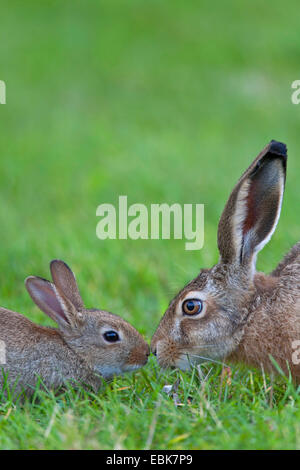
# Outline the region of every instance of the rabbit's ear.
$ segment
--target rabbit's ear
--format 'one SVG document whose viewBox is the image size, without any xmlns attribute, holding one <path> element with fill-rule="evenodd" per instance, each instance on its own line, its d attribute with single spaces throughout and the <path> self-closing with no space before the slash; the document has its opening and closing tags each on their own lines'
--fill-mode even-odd
<svg viewBox="0 0 300 470">
<path fill-rule="evenodd" d="M 37 306 L 52 319 L 56 322 L 63 331 L 68 332 L 73 332 L 79 329 L 82 323 L 83 316 L 69 300 L 68 298 L 59 294 L 54 284 L 42 278 L 33 276 L 29 276 L 25 281 L 25 285 L 31 297 Z"/>
<path fill-rule="evenodd" d="M 73 304 L 76 308 L 80 310 L 84 307 L 83 303 L 77 284 L 74 274 L 67 264 L 61 260 L 54 259 L 50 264 L 50 268 L 53 281 L 58 290 L 68 298 Z"/>
<path fill-rule="evenodd" d="M 255 267 L 256 255 L 270 239 L 276 227 L 280 214 L 285 182 L 287 155 L 286 145 L 272 140 L 263 150 L 241 177 L 231 194 L 220 219 L 218 231 L 218 245 L 221 257 L 221 262 L 243 265 L 249 267 Z"/>
</svg>

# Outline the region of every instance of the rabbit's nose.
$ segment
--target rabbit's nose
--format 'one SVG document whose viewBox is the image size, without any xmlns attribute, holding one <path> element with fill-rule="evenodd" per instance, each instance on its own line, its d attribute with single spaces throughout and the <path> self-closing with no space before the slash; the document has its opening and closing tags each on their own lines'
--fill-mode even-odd
<svg viewBox="0 0 300 470">
<path fill-rule="evenodd" d="M 148 343 L 145 343 L 144 346 L 143 350 L 145 361 L 146 359 L 146 363 L 148 361 L 148 357 L 149 357 L 151 352 Z"/>
</svg>

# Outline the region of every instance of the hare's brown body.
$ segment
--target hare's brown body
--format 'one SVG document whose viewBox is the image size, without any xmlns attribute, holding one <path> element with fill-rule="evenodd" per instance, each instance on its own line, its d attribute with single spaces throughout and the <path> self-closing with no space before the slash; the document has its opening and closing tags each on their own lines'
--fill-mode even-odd
<svg viewBox="0 0 300 470">
<path fill-rule="evenodd" d="M 67 383 L 73 384 L 78 383 L 89 386 L 96 390 L 100 387 L 102 380 L 141 367 L 147 362 L 149 347 L 140 334 L 128 323 L 118 316 L 104 311 L 84 308 L 74 276 L 66 264 L 55 259 L 51 264 L 53 283 L 37 277 L 29 277 L 26 281 L 26 287 L 36 304 L 59 325 L 59 329 L 37 325 L 18 313 L 0 307 L 0 340 L 5 349 L 5 361 L 0 366 L 0 391 L 6 380 L 14 395 L 23 391 L 28 395 L 32 394 L 38 379 L 49 389 L 57 389 Z"/>
<path fill-rule="evenodd" d="M 286 146 L 273 140 L 260 154 L 242 176 L 231 194 L 220 220 L 218 234 L 218 244 L 221 257 L 218 264 L 209 270 L 204 270 L 180 292 L 170 304 L 153 337 L 151 346 L 161 365 L 186 368 L 191 364 L 205 359 L 241 362 L 270 371 L 276 370 L 271 355 L 286 374 L 290 371 L 295 381 L 300 382 L 300 356 L 294 349 L 300 350 L 300 243 L 296 244 L 273 272 L 269 275 L 255 272 L 256 254 L 269 240 L 275 229 L 279 217 L 284 188 L 286 164 Z"/>
<path fill-rule="evenodd" d="M 300 363 L 298 363 L 295 344 L 300 340 L 300 252 L 297 260 L 297 255 L 292 262 L 278 271 L 278 276 L 266 276 L 260 273 L 255 276 L 255 291 L 253 297 L 253 301 L 240 343 L 229 359 L 258 367 L 262 366 L 269 372 L 275 369 L 270 360 L 269 354 L 273 357 L 287 376 L 290 371 L 296 382 L 300 382 Z M 299 247 L 293 247 L 290 254 L 294 253 Z M 300 342 L 296 348 L 300 350 Z M 295 360 L 292 359 L 295 354 Z"/>
</svg>

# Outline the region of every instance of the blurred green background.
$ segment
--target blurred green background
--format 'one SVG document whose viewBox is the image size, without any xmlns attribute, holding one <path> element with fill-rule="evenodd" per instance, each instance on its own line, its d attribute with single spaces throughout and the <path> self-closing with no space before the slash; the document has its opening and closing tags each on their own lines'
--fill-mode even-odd
<svg viewBox="0 0 300 470">
<path fill-rule="evenodd" d="M 129 320 L 149 339 L 172 296 L 203 267 L 208 267 L 217 261 L 216 234 L 218 219 L 231 189 L 248 164 L 272 138 L 288 144 L 289 158 L 286 191 L 282 215 L 275 235 L 258 259 L 258 268 L 270 272 L 288 248 L 300 238 L 299 212 L 300 142 L 300 107 L 291 103 L 291 83 L 299 77 L 300 48 L 298 2 L 237 2 L 132 0 L 94 1 L 29 1 L 13 0 L 1 5 L 0 49 L 0 79 L 7 83 L 7 105 L 0 105 L 0 225 L 1 229 L 0 272 L 0 305 L 27 314 L 32 319 L 49 325 L 49 320 L 34 307 L 22 283 L 29 273 L 49 277 L 48 263 L 53 258 L 63 258 L 75 271 L 86 306 L 110 310 Z M 184 250 L 184 240 L 99 240 L 96 236 L 96 207 L 103 202 L 117 204 L 119 195 L 128 195 L 128 203 L 196 203 L 205 203 L 205 244 L 199 252 Z M 183 444 L 189 448 L 193 445 L 183 439 Z"/>
</svg>

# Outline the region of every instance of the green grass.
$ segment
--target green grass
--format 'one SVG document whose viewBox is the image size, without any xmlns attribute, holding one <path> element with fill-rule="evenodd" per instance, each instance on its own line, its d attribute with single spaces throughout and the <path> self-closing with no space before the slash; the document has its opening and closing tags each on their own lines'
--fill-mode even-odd
<svg viewBox="0 0 300 470">
<path fill-rule="evenodd" d="M 258 268 L 270 272 L 288 248 L 300 238 L 299 214 L 300 194 L 299 190 L 300 162 L 298 156 L 300 107 L 291 104 L 291 83 L 299 77 L 300 44 L 296 0 L 284 5 L 279 1 L 263 4 L 257 0 L 240 4 L 233 0 L 218 2 L 138 0 L 45 2 L 13 0 L 1 6 L 0 77 L 7 85 L 7 105 L 0 105 L 0 222 L 1 228 L 0 275 L 0 301 L 3 306 L 21 312 L 37 322 L 50 325 L 49 320 L 33 305 L 23 286 L 23 280 L 29 273 L 49 277 L 48 263 L 53 258 L 64 258 L 76 273 L 86 306 L 103 308 L 119 314 L 132 323 L 150 340 L 156 325 L 173 295 L 202 268 L 217 262 L 216 231 L 219 217 L 231 187 L 251 160 L 271 138 L 288 143 L 289 155 L 287 183 L 283 212 L 275 235 L 258 259 Z M 153 358 L 141 372 L 117 379 L 96 396 L 69 391 L 58 397 L 41 391 L 34 402 L 23 405 L 2 401 L 0 407 L 0 448 L 71 449 L 91 448 L 246 449 L 300 448 L 300 393 L 286 380 L 278 378 L 272 383 L 258 372 L 240 367 L 233 368 L 231 382 L 221 381 L 221 367 L 206 365 L 207 379 L 201 382 L 196 370 L 190 373 L 161 373 Z M 200 252 L 185 251 L 182 240 L 101 241 L 96 238 L 96 206 L 105 202 L 117 204 L 118 195 L 128 195 L 128 203 L 205 203 L 205 246 Z M 162 390 L 163 385 L 175 383 L 179 377 L 178 406 Z"/>
</svg>

